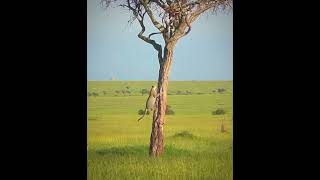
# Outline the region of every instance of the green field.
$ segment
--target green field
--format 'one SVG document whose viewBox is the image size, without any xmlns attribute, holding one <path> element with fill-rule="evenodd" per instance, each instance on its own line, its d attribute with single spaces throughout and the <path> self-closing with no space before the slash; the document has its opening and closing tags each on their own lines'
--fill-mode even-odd
<svg viewBox="0 0 320 180">
<path fill-rule="evenodd" d="M 138 122 L 138 110 L 144 108 L 147 94 L 141 95 L 141 89 L 148 89 L 157 82 L 145 81 L 88 81 L 88 93 L 97 92 L 98 96 L 88 95 L 88 179 L 93 180 L 126 179 L 130 180 L 139 179 L 198 179 L 212 179 L 216 180 L 233 179 L 232 160 L 232 90 L 232 81 L 169 81 L 168 103 L 176 114 L 166 116 L 164 128 L 165 134 L 165 151 L 162 157 L 156 158 L 149 158 L 148 151 L 152 116 L 148 115 L 142 121 Z M 226 111 L 225 118 L 225 125 L 227 132 L 221 133 L 220 128 L 223 115 L 212 115 L 212 111 L 221 108 Z M 221 93 L 212 91 L 221 88 L 227 90 Z M 186 91 L 192 92 L 187 95 L 180 93 Z M 123 90 L 131 93 L 118 93 Z"/>
</svg>

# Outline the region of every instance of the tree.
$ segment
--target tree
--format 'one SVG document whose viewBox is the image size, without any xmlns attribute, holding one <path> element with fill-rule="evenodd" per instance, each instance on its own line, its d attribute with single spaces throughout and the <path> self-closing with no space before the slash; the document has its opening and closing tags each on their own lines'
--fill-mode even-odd
<svg viewBox="0 0 320 180">
<path fill-rule="evenodd" d="M 179 40 L 190 32 L 192 23 L 202 14 L 209 11 L 216 12 L 222 10 L 229 10 L 232 6 L 232 0 L 152 0 L 101 0 L 102 5 L 107 8 L 111 3 L 115 3 L 131 12 L 132 14 L 130 22 L 137 20 L 142 30 L 139 32 L 138 37 L 145 42 L 153 46 L 157 53 L 160 68 L 159 71 L 157 91 L 159 96 L 156 100 L 156 108 L 153 115 L 152 130 L 150 140 L 149 154 L 152 156 L 157 156 L 161 155 L 164 149 L 164 133 L 163 128 L 167 102 L 168 82 L 169 74 L 173 59 L 174 48 Z M 146 20 L 145 17 L 146 13 L 151 22 L 158 31 L 150 34 L 148 36 L 144 35 L 146 28 L 144 24 Z M 162 35 L 164 42 L 164 47 L 153 39 L 150 37 L 158 34 Z"/>
</svg>

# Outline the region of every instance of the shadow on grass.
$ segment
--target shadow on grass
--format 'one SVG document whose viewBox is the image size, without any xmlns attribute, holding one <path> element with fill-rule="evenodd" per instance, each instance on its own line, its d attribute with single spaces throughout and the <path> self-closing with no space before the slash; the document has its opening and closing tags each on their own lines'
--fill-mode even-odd
<svg viewBox="0 0 320 180">
<path fill-rule="evenodd" d="M 131 146 L 117 147 L 113 147 L 97 150 L 96 153 L 103 156 L 114 156 L 112 155 L 118 156 L 135 155 L 144 155 L 148 154 L 148 146 L 142 145 L 138 145 L 136 146 Z"/>
<path fill-rule="evenodd" d="M 149 152 L 149 146 L 145 145 L 138 145 L 134 146 L 130 146 L 118 147 L 113 147 L 97 150 L 96 151 L 97 154 L 103 156 L 148 156 Z M 166 145 L 165 147 L 163 156 L 165 157 L 168 156 L 182 156 L 189 155 L 190 153 L 190 151 L 182 149 L 179 149 L 171 145 Z"/>
<path fill-rule="evenodd" d="M 183 131 L 178 133 L 177 133 L 174 135 L 170 137 L 174 138 L 178 138 L 193 139 L 197 137 L 188 131 Z"/>
</svg>

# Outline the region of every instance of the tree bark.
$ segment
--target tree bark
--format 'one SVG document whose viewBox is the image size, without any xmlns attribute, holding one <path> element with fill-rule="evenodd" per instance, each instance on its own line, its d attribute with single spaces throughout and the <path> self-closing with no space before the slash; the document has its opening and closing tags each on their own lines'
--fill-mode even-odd
<svg viewBox="0 0 320 180">
<path fill-rule="evenodd" d="M 164 57 L 162 61 L 160 61 L 160 65 L 158 83 L 157 94 L 158 92 L 158 97 L 156 100 L 156 106 L 155 110 L 153 114 L 153 120 L 150 141 L 149 155 L 152 156 L 157 156 L 161 155 L 164 149 L 164 133 L 163 128 L 165 121 L 164 122 L 167 103 L 168 78 L 173 58 L 173 51 L 175 44 L 175 42 L 171 42 L 167 43 L 164 49 Z"/>
</svg>

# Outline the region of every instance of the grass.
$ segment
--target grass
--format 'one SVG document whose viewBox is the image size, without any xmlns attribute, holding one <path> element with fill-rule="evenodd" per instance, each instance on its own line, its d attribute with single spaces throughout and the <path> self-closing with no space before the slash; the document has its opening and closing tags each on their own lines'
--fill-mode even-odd
<svg viewBox="0 0 320 180">
<path fill-rule="evenodd" d="M 149 89 L 155 82 L 147 81 L 88 81 L 88 91 L 101 91 L 113 92 L 117 89 L 121 90 L 129 86 L 133 93 L 131 96 L 115 96 L 115 94 L 110 93 L 105 96 L 92 97 L 88 97 L 88 179 L 94 180 L 113 179 L 205 179 L 229 180 L 233 178 L 232 167 L 232 81 L 175 81 L 169 82 L 169 91 L 175 92 L 180 90 L 203 93 L 204 94 L 180 95 L 168 95 L 168 103 L 175 112 L 175 115 L 166 116 L 164 129 L 165 133 L 165 150 L 163 155 L 158 158 L 149 158 L 148 153 L 149 143 L 151 128 L 151 115 L 147 115 L 143 120 L 137 123 L 139 109 L 143 109 L 147 95 L 141 96 L 140 90 L 144 88 Z M 214 116 L 210 113 L 219 108 L 224 108 L 226 112 L 225 128 L 227 129 L 228 133 L 221 133 L 220 130 L 222 115 Z M 212 89 L 217 89 L 224 88 L 228 91 L 224 93 L 211 93 Z"/>
</svg>

